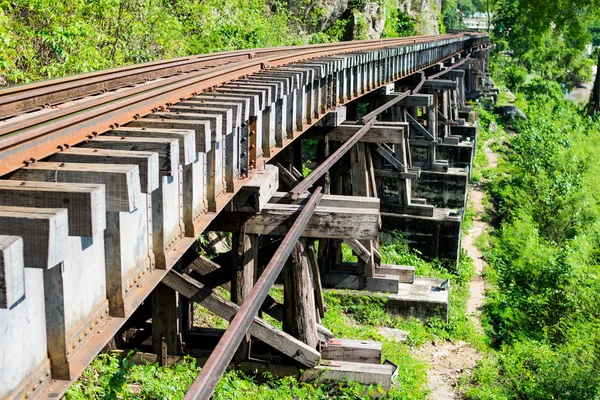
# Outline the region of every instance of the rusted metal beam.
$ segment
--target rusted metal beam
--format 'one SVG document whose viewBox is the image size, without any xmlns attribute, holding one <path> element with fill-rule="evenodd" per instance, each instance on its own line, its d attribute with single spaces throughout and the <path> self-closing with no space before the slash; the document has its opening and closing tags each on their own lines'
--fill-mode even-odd
<svg viewBox="0 0 600 400">
<path fill-rule="evenodd" d="M 286 262 L 290 254 L 320 201 L 323 195 L 319 186 L 314 192 L 279 247 L 273 258 L 266 268 L 253 288 L 248 295 L 243 304 L 209 358 L 183 400 L 209 399 L 230 362 L 260 307 Z"/>
<path fill-rule="evenodd" d="M 303 180 L 290 191 L 290 197 L 294 200 L 298 198 L 303 193 L 315 184 L 335 163 L 341 159 L 343 155 L 347 153 L 366 133 L 376 122 L 376 118 L 374 118 L 369 121 L 350 138 L 345 142 L 329 157 L 322 163 L 307 177 Z"/>
</svg>

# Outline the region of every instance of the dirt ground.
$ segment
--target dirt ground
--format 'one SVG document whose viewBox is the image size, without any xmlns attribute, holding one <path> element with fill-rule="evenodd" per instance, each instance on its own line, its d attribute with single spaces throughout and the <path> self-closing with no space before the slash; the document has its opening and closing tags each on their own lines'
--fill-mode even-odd
<svg viewBox="0 0 600 400">
<path fill-rule="evenodd" d="M 428 384 L 431 391 L 430 400 L 453 400 L 463 398 L 456 388 L 459 377 L 466 371 L 474 369 L 482 355 L 471 345 L 465 342 L 434 342 L 423 345 L 416 353 L 419 358 L 426 361 L 430 366 L 428 373 Z M 485 264 L 481 252 L 475 245 L 475 241 L 489 226 L 481 220 L 484 213 L 483 197 L 484 193 L 480 184 L 473 184 L 469 189 L 469 199 L 473 203 L 476 215 L 471 230 L 462 237 L 462 249 L 473 259 L 475 267 L 475 274 L 470 284 L 470 296 L 467 302 L 467 310 L 475 325 L 481 330 L 480 313 L 485 300 L 485 283 L 483 276 Z M 489 161 L 488 167 L 493 168 L 497 167 L 498 161 L 498 155 L 490 147 L 491 139 L 484 144 L 484 150 Z"/>
</svg>

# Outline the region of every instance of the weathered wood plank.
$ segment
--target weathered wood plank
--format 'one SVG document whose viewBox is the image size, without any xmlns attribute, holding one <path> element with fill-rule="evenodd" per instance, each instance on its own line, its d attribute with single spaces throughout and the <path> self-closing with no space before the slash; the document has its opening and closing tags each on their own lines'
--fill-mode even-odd
<svg viewBox="0 0 600 400">
<path fill-rule="evenodd" d="M 150 152 L 157 153 L 159 158 L 159 174 L 162 176 L 172 176 L 176 174 L 180 160 L 178 143 L 178 139 L 158 138 L 149 138 L 137 137 L 123 138 L 99 136 L 81 145 L 86 148 L 133 151 Z"/>
<path fill-rule="evenodd" d="M 402 123 L 402 125 L 389 126 L 381 125 L 378 123 L 369 129 L 369 130 L 359 141 L 359 143 L 387 143 L 392 144 L 401 143 L 404 139 L 405 134 L 408 132 L 408 123 Z M 334 128 L 328 127 L 313 127 L 302 136 L 302 139 L 322 140 L 326 135 L 330 141 L 338 141 L 343 142 L 347 140 L 362 127 L 362 125 L 345 123 Z"/>
<path fill-rule="evenodd" d="M 326 360 L 331 360 L 352 362 L 374 364 L 381 364 L 382 350 L 382 342 L 368 341 L 345 339 L 333 339 L 322 348 L 322 357 Z"/>
<path fill-rule="evenodd" d="M 0 309 L 10 309 L 19 302 L 23 300 L 25 296 L 25 275 L 24 266 L 23 239 L 18 236 L 0 235 Z"/>
<path fill-rule="evenodd" d="M 316 312 L 314 298 L 313 286 L 310 277 L 309 267 L 305 254 L 304 247 L 299 240 L 293 250 L 283 270 L 284 286 L 284 312 L 283 330 L 312 348 L 316 348 L 318 342 L 316 326 Z"/>
<path fill-rule="evenodd" d="M 200 283 L 191 278 L 171 270 L 163 279 L 163 283 L 176 290 L 181 294 L 193 301 L 197 302 L 212 312 L 230 322 L 239 310 L 239 306 L 221 297 Z M 307 367 L 313 367 L 317 365 L 320 359 L 320 353 L 314 349 L 289 335 L 273 327 L 260 318 L 256 317 L 249 330 L 251 335 L 268 344 Z"/>
<path fill-rule="evenodd" d="M 105 186 L 97 184 L 79 184 L 52 182 L 20 181 L 14 180 L 0 180 L 0 205 L 11 206 L 43 208 L 64 208 L 68 209 L 69 231 L 69 236 L 91 237 L 100 232 L 104 231 L 106 225 Z"/>
<path fill-rule="evenodd" d="M 141 197 L 141 189 L 138 165 L 96 164 L 45 162 L 37 162 L 19 170 L 12 176 L 12 180 L 83 183 L 105 185 L 106 201 L 106 211 L 132 212 L 140 205 Z"/>
<path fill-rule="evenodd" d="M 316 381 L 321 382 L 334 381 L 351 381 L 366 385 L 381 386 L 383 390 L 388 390 L 391 386 L 394 369 L 393 365 L 381 365 L 340 361 L 330 361 L 324 360 L 320 365 L 312 369 L 306 371 L 302 378 L 303 381 Z"/>
<path fill-rule="evenodd" d="M 160 183 L 159 176 L 159 158 L 158 153 L 147 151 L 135 151 L 87 148 L 79 147 L 71 147 L 53 155 L 49 160 L 59 162 L 83 163 L 104 164 L 125 164 L 138 165 L 140 173 L 140 181 L 142 192 L 147 194 L 152 192 L 158 188 Z"/>
<path fill-rule="evenodd" d="M 359 239 L 376 239 L 379 231 L 379 211 L 372 209 L 342 208 L 318 206 L 301 237 L 346 239 L 350 238 Z M 209 226 L 209 230 L 234 232 L 243 228 L 246 233 L 279 236 L 284 236 L 288 232 L 301 210 L 302 206 L 289 204 L 274 204 L 268 203 L 261 212 L 250 216 L 244 221 L 240 219 L 239 213 L 231 212 L 221 212 Z"/>
<path fill-rule="evenodd" d="M 324 207 L 345 208 L 349 208 L 379 210 L 380 206 L 380 200 L 372 197 L 358 196 L 332 195 L 330 194 L 323 196 L 319 204 Z M 291 204 L 298 205 L 305 204 L 308 198 L 309 194 L 301 194 L 298 199 L 292 200 L 288 192 L 275 192 L 271 198 L 270 203 L 275 204 Z"/>
<path fill-rule="evenodd" d="M 0 235 L 20 236 L 23 240 L 24 256 L 24 267 L 50 269 L 64 261 L 67 255 L 68 231 L 68 213 L 66 209 L 31 208 L 21 207 L 0 206 Z"/>
<path fill-rule="evenodd" d="M 266 165 L 264 169 L 254 172 L 252 177 L 236 194 L 230 203 L 232 207 L 231 211 L 250 212 L 259 212 L 269 201 L 276 192 L 279 186 L 279 171 L 277 167 L 272 165 Z"/>
</svg>

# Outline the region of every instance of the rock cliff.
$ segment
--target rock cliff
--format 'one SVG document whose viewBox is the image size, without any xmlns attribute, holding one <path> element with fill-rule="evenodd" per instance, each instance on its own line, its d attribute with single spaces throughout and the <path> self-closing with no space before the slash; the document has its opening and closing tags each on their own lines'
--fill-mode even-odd
<svg viewBox="0 0 600 400">
<path fill-rule="evenodd" d="M 337 39 L 375 39 L 390 36 L 402 36 L 402 32 L 395 34 L 399 19 L 403 22 L 410 21 L 416 34 L 436 34 L 440 32 L 439 15 L 442 5 L 442 0 L 379 0 L 375 1 L 365 0 L 288 0 L 288 8 L 297 21 L 303 32 L 314 35 L 325 32 Z"/>
</svg>

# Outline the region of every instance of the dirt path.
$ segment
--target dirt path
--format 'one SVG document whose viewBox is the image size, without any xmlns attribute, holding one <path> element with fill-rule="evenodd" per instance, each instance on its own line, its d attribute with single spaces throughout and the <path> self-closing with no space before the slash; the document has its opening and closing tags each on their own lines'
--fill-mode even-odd
<svg viewBox="0 0 600 400">
<path fill-rule="evenodd" d="M 418 352 L 419 357 L 427 361 L 430 366 L 428 373 L 428 385 L 431 392 L 430 399 L 435 400 L 452 400 L 462 398 L 455 388 L 460 376 L 464 371 L 473 369 L 482 356 L 471 344 L 464 342 L 453 343 L 449 342 L 435 342 L 423 345 Z M 476 216 L 473 221 L 473 226 L 467 234 L 463 235 L 462 242 L 463 250 L 474 260 L 475 274 L 470 284 L 470 296 L 467 302 L 467 312 L 477 328 L 481 331 L 480 312 L 485 300 L 485 282 L 483 278 L 485 262 L 480 251 L 475 245 L 476 239 L 487 230 L 487 223 L 483 222 L 484 208 L 483 201 L 484 193 L 481 184 L 473 184 L 469 190 L 469 198 L 474 206 Z M 484 143 L 484 150 L 487 156 L 489 168 L 496 168 L 498 164 L 498 155 L 490 147 L 492 138 Z"/>
</svg>

